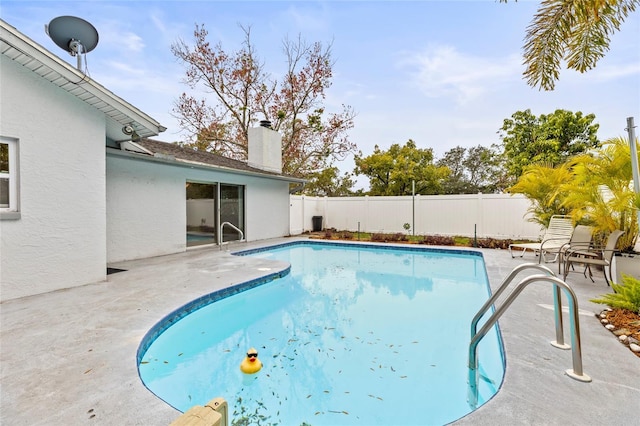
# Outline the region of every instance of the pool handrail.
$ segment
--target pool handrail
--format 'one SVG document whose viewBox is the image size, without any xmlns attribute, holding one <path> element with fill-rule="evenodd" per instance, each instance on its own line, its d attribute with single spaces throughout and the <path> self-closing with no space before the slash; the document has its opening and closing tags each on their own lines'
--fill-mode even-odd
<svg viewBox="0 0 640 426">
<path fill-rule="evenodd" d="M 534 282 L 545 281 L 553 283 L 556 288 L 562 288 L 565 292 L 569 301 L 569 310 L 571 330 L 571 342 L 573 369 L 569 369 L 565 371 L 568 376 L 576 380 L 584 382 L 591 382 L 591 378 L 583 372 L 581 350 L 580 335 L 577 298 L 575 293 L 569 285 L 557 277 L 539 274 L 540 275 L 533 275 L 523 278 L 505 300 L 495 311 L 477 333 L 473 336 L 469 345 L 469 376 L 470 404 L 477 404 L 477 376 L 478 370 L 477 347 L 480 341 L 489 331 L 494 325 L 500 317 L 524 289 L 525 287 Z"/>
<path fill-rule="evenodd" d="M 219 234 L 218 243 L 220 246 L 224 243 L 223 240 L 223 230 L 225 225 L 229 226 L 230 227 L 239 233 L 240 233 L 240 239 L 234 241 L 244 241 L 244 235 L 243 231 L 231 223 L 227 221 L 228 222 L 223 222 L 220 226 L 220 230 Z"/>
<path fill-rule="evenodd" d="M 526 269 L 537 269 L 548 274 L 550 276 L 556 276 L 554 272 L 549 268 L 541 264 L 535 263 L 527 263 L 516 266 L 512 271 L 503 281 L 493 294 L 479 310 L 472 320 L 471 325 L 471 339 L 476 333 L 477 329 L 477 325 L 486 312 L 491 307 L 497 299 L 506 289 L 516 276 L 522 271 Z M 563 349 L 568 349 L 571 347 L 564 344 L 563 323 L 561 312 L 562 308 L 559 288 L 556 285 L 554 296 L 555 325 L 556 327 L 556 341 L 550 343 L 554 346 Z"/>
</svg>

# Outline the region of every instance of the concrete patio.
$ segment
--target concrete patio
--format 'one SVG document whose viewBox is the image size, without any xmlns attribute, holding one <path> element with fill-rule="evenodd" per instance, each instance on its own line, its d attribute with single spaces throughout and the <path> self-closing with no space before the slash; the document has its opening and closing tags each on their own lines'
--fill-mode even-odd
<svg viewBox="0 0 640 426">
<path fill-rule="evenodd" d="M 109 265 L 127 271 L 109 275 L 107 281 L 3 302 L 0 306 L 1 424 L 6 425 L 167 425 L 181 414 L 152 394 L 139 379 L 136 366 L 136 351 L 143 336 L 161 318 L 178 307 L 206 293 L 286 268 L 285 263 L 243 256 L 234 256 L 217 248 L 203 248 L 180 254 Z M 640 360 L 599 323 L 594 314 L 605 307 L 588 301 L 610 290 L 599 275 L 595 284 L 578 273 L 569 275 L 568 282 L 578 295 L 584 372 L 594 380 L 589 384 L 570 379 L 563 371 L 572 367 L 571 351 L 555 349 L 549 342 L 555 340 L 552 285 L 545 283 L 535 284 L 527 288 L 500 320 L 507 361 L 505 378 L 499 393 L 481 408 L 455 423 L 461 425 L 491 424 L 496 425 L 530 424 L 541 425 L 637 425 L 640 402 Z M 493 289 L 520 263 L 537 261 L 533 256 L 512 259 L 505 250 L 482 250 Z M 290 238 L 230 246 L 232 252 L 297 239 Z M 565 312 L 565 340 L 569 342 L 569 319 Z M 430 415 L 423 413 L 427 424 Z"/>
</svg>

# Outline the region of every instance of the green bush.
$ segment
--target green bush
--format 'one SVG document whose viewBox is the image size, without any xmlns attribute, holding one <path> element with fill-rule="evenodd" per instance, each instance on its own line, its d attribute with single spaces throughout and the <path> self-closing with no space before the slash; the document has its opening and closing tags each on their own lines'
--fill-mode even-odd
<svg viewBox="0 0 640 426">
<path fill-rule="evenodd" d="M 622 284 L 612 284 L 612 287 L 615 293 L 607 294 L 603 295 L 601 299 L 592 299 L 591 301 L 595 303 L 604 304 L 608 305 L 612 308 L 626 309 L 633 312 L 640 314 L 640 280 L 628 275 L 623 274 Z"/>
</svg>

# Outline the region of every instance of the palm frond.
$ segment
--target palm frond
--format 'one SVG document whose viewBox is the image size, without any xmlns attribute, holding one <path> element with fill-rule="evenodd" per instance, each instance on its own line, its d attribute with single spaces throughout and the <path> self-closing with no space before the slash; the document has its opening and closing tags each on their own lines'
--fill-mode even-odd
<svg viewBox="0 0 640 426">
<path fill-rule="evenodd" d="M 526 68 L 523 74 L 529 85 L 546 90 L 553 90 L 558 79 L 562 59 L 566 60 L 568 68 L 581 72 L 585 72 L 593 68 L 609 49 L 611 35 L 620 30 L 621 25 L 630 13 L 640 6 L 640 0 L 543 0 L 531 23 L 527 28 L 524 47 L 524 62 Z"/>
<path fill-rule="evenodd" d="M 565 52 L 565 41 L 569 36 L 574 21 L 573 6 L 572 1 L 558 0 L 545 0 L 541 5 L 527 29 L 524 48 L 524 62 L 526 66 L 524 74 L 528 84 L 532 86 L 538 86 L 546 90 L 553 90 L 555 83 L 559 76 L 560 62 Z"/>
<path fill-rule="evenodd" d="M 609 35 L 610 31 L 610 14 L 602 14 L 598 13 L 597 15 L 591 14 L 585 14 L 583 19 L 577 22 L 571 33 L 567 41 L 567 67 L 582 72 L 592 69 L 601 58 L 604 57 L 609 48 L 610 39 Z"/>
</svg>

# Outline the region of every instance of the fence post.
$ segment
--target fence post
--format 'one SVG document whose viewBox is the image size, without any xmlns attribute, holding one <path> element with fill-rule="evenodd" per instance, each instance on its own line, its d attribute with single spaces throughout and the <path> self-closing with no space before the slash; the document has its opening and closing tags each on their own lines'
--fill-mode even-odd
<svg viewBox="0 0 640 426">
<path fill-rule="evenodd" d="M 414 226 L 414 236 L 417 232 L 418 235 L 422 234 L 417 230 L 420 228 L 422 221 L 420 220 L 421 218 L 420 211 L 420 205 L 421 201 L 420 194 L 416 194 L 416 197 L 415 206 L 417 214 L 415 219 L 416 223 Z"/>
<path fill-rule="evenodd" d="M 369 227 L 369 211 L 370 213 L 369 204 L 369 196 L 365 194 L 364 201 L 364 206 L 365 212 L 364 225 L 362 231 L 365 232 L 370 232 Z"/>
<path fill-rule="evenodd" d="M 484 228 L 485 230 L 484 222 L 483 207 L 484 209 L 483 202 L 483 194 L 482 192 L 478 192 L 477 197 L 477 208 L 475 224 L 480 224 L 480 234 L 484 236 Z"/>
</svg>

